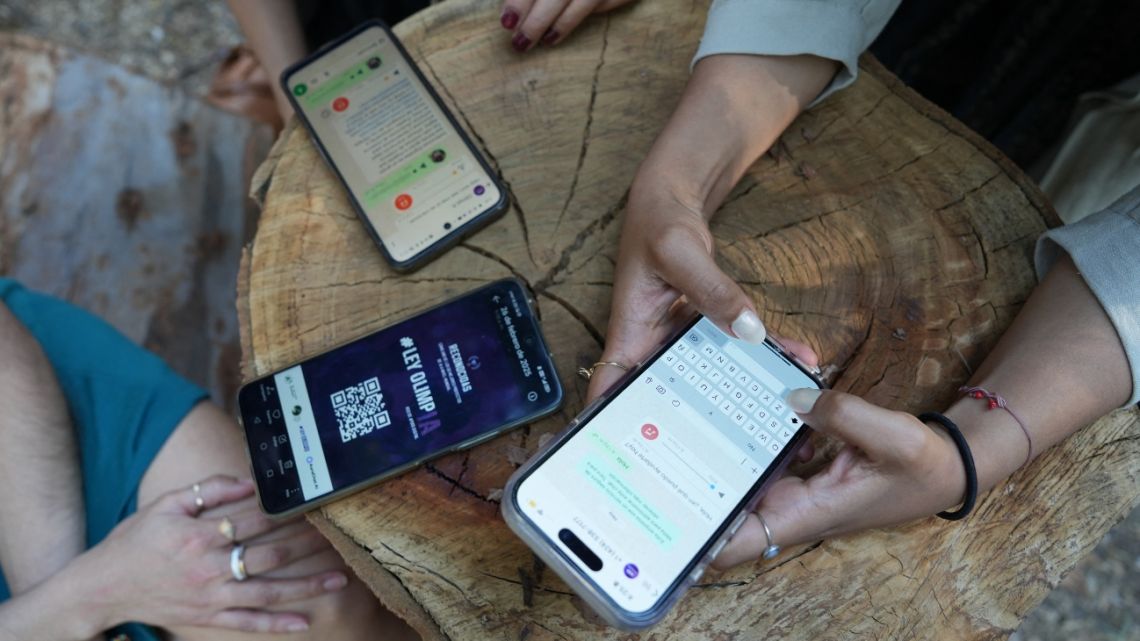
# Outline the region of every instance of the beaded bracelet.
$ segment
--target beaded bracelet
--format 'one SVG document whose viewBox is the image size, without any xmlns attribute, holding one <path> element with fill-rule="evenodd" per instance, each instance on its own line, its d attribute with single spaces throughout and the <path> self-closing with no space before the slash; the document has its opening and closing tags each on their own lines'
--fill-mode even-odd
<svg viewBox="0 0 1140 641">
<path fill-rule="evenodd" d="M 966 477 L 965 495 L 961 507 L 955 511 L 946 511 L 940 512 L 936 515 L 946 520 L 959 520 L 965 518 L 973 508 L 976 502 L 978 487 L 977 473 L 971 451 L 965 438 L 956 424 L 942 414 L 934 412 L 928 412 L 918 415 L 918 420 L 924 423 L 935 422 L 939 424 L 948 432 L 955 444 L 963 461 Z"/>
<path fill-rule="evenodd" d="M 983 388 L 963 386 L 958 391 L 964 396 L 968 396 L 977 399 L 986 399 L 989 409 L 1003 409 L 1014 419 L 1027 439 L 1028 445 L 1028 449 L 1023 466 L 1029 463 L 1032 458 L 1033 450 L 1033 442 L 1030 433 L 1022 419 L 1008 405 L 1006 399 Z"/>
</svg>

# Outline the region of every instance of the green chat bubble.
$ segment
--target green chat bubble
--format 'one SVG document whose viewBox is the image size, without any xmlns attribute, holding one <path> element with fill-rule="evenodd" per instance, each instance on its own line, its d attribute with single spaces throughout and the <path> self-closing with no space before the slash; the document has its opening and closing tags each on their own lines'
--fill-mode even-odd
<svg viewBox="0 0 1140 641">
<path fill-rule="evenodd" d="M 351 68 L 327 80 L 319 87 L 306 94 L 304 98 L 305 105 L 310 108 L 328 103 L 333 97 L 339 95 L 379 69 L 370 69 L 366 61 L 363 61 Z M 297 89 L 305 85 L 298 85 L 294 90 L 295 94 Z M 304 89 L 299 95 L 305 94 Z"/>
<path fill-rule="evenodd" d="M 668 549 L 678 538 L 678 528 L 659 514 L 657 510 L 645 501 L 606 463 L 600 459 L 592 456 L 587 456 L 578 466 L 579 472 L 612 501 L 628 516 L 662 549 Z"/>
<path fill-rule="evenodd" d="M 369 188 L 363 195 L 364 205 L 370 209 L 380 202 L 390 200 L 397 194 L 403 191 L 411 183 L 439 169 L 444 163 L 433 160 L 432 156 L 438 151 L 443 151 L 446 158 L 446 150 L 437 147 L 420 155 L 392 172 Z"/>
</svg>

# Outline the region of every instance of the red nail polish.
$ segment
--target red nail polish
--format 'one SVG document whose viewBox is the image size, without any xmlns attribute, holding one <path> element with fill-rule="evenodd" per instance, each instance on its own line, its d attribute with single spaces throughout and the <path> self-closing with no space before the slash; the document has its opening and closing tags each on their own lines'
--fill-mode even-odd
<svg viewBox="0 0 1140 641">
<path fill-rule="evenodd" d="M 541 40 L 542 43 L 547 46 L 552 45 L 559 39 L 560 35 L 556 30 L 550 29 L 543 36 Z"/>
<path fill-rule="evenodd" d="M 514 49 L 519 52 L 524 52 L 531 46 L 531 40 L 526 35 L 519 31 L 514 37 L 511 44 Z"/>
<path fill-rule="evenodd" d="M 512 30 L 517 26 L 519 20 L 519 16 L 515 11 L 508 9 L 501 15 L 501 24 L 505 29 Z"/>
</svg>

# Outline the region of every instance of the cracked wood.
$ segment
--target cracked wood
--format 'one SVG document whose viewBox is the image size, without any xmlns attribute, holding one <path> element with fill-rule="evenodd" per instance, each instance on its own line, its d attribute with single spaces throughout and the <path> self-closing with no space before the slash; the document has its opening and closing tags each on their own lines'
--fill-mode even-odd
<svg viewBox="0 0 1140 641">
<path fill-rule="evenodd" d="M 264 210 L 256 239 L 245 254 L 240 285 L 246 377 L 266 373 L 497 278 L 516 275 L 532 289 L 568 397 L 559 414 L 326 507 L 315 517 L 382 599 L 430 639 L 632 639 L 601 625 L 551 572 L 530 572 L 534 556 L 503 525 L 497 505 L 518 452 L 532 452 L 583 407 L 585 386 L 572 372 L 597 359 L 606 325 L 621 214 L 632 175 L 677 101 L 702 29 L 708 2 L 653 0 L 587 22 L 561 45 L 516 56 L 497 24 L 499 3 L 492 0 L 448 0 L 399 25 L 396 29 L 509 188 L 513 211 L 418 272 L 403 277 L 390 272 L 301 129 L 289 127 L 251 187 Z M 1029 258 L 1034 238 L 1059 220 L 1034 185 L 989 144 L 906 88 L 870 58 L 855 86 L 800 117 L 774 153 L 759 159 L 713 222 L 719 262 L 756 300 L 771 330 L 808 341 L 820 354 L 833 385 L 906 412 L 941 406 L 991 347 L 1036 282 Z M 737 568 L 693 590 L 647 639 L 837 638 L 1001 639 L 1140 496 L 1140 442 L 1135 414 L 1122 413 L 1076 435 L 982 498 L 972 518 L 955 526 L 932 520 L 793 548 L 777 559 Z"/>
</svg>

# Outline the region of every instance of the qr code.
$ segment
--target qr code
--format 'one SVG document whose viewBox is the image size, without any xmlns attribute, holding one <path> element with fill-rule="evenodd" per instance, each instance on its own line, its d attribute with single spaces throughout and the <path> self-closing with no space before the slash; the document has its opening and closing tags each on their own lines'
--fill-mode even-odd
<svg viewBox="0 0 1140 641">
<path fill-rule="evenodd" d="M 378 378 L 374 377 L 334 393 L 330 397 L 342 440 L 346 443 L 379 429 L 385 428 L 391 424 L 390 417 L 385 404 Z"/>
</svg>

